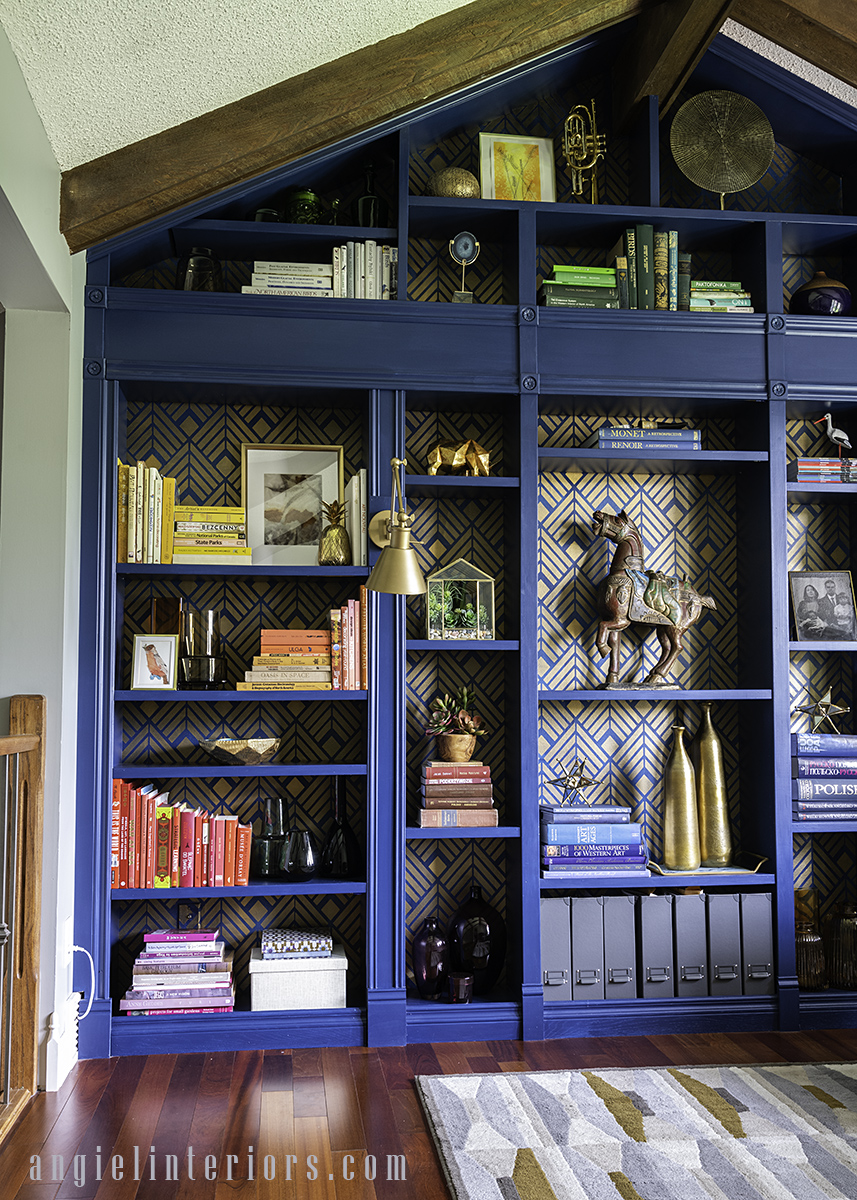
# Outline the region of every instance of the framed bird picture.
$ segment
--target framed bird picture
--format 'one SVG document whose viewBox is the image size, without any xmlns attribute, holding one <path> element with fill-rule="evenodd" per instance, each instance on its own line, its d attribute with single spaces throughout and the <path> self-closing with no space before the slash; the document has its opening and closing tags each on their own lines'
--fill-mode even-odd
<svg viewBox="0 0 857 1200">
<path fill-rule="evenodd" d="M 177 690 L 178 635 L 163 635 L 137 634 L 134 638 L 131 689 L 164 690 Z"/>
</svg>

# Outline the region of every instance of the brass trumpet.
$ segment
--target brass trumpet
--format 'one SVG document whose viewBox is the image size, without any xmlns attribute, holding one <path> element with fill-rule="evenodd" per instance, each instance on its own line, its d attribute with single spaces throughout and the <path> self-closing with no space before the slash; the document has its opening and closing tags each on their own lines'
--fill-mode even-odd
<svg viewBox="0 0 857 1200">
<path fill-rule="evenodd" d="M 595 204 L 599 203 L 596 170 L 598 161 L 606 155 L 606 135 L 597 133 L 595 114 L 595 103 L 593 99 L 589 108 L 584 105 L 578 105 L 573 108 L 566 119 L 563 136 L 563 155 L 571 171 L 572 191 L 575 196 L 583 195 L 584 176 L 590 172 L 591 182 L 591 202 Z"/>
</svg>

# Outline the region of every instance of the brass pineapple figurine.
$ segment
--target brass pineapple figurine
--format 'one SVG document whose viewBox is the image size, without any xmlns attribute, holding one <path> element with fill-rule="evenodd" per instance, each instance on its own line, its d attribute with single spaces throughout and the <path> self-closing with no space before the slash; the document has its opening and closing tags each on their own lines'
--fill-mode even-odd
<svg viewBox="0 0 857 1200">
<path fill-rule="evenodd" d="M 348 533 L 344 526 L 344 508 L 337 499 L 329 503 L 321 502 L 325 517 L 329 523 L 323 530 L 320 538 L 318 558 L 319 565 L 330 566 L 341 566 L 350 565 L 352 560 L 351 544 Z"/>
</svg>

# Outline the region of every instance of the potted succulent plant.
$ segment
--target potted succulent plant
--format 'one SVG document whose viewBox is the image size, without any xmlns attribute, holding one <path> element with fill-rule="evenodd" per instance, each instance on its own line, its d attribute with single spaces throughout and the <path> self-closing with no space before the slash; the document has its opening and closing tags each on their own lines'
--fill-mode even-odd
<svg viewBox="0 0 857 1200">
<path fill-rule="evenodd" d="M 475 696 L 465 687 L 461 687 L 452 695 L 437 696 L 430 704 L 430 716 L 426 734 L 436 738 L 437 753 L 439 760 L 453 762 L 468 762 L 474 751 L 477 737 L 484 735 L 489 731 L 482 727 L 482 720 L 473 710 Z"/>
</svg>

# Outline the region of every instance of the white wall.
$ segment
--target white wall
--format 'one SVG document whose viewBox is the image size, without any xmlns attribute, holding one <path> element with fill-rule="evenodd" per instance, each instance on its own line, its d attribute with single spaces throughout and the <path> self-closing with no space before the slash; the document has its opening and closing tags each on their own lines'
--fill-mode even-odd
<svg viewBox="0 0 857 1200">
<path fill-rule="evenodd" d="M 15 693 L 38 693 L 47 697 L 47 752 L 44 829 L 39 1011 L 40 1039 L 40 1085 L 55 1090 L 76 1058 L 76 998 L 72 997 L 68 963 L 74 880 L 75 769 L 81 397 L 83 258 L 70 256 L 59 231 L 60 172 L 5 34 L 0 28 L 0 294 L 6 313 L 0 480 L 0 731 L 8 729 L 8 698 Z"/>
</svg>

